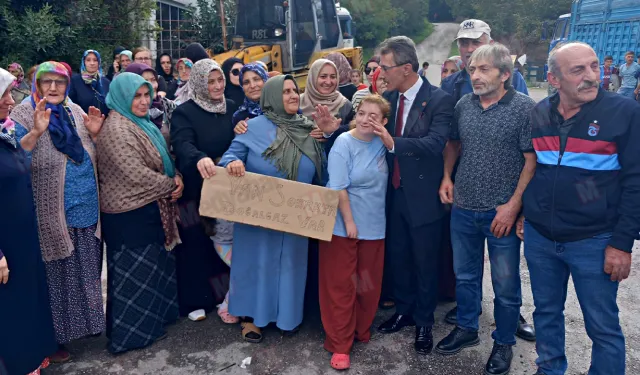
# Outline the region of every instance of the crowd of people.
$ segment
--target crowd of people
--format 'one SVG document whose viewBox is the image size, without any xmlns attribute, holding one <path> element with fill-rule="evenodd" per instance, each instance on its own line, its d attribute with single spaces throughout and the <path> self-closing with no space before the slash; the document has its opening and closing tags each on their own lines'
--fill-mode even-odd
<svg viewBox="0 0 640 375">
<path fill-rule="evenodd" d="M 569 275 L 573 278 L 588 334 L 593 343 L 590 374 L 625 374 L 625 348 L 616 299 L 619 283 L 630 275 L 632 245 L 640 230 L 640 104 L 604 90 L 599 60 L 592 48 L 579 42 L 558 46 L 549 56 L 549 81 L 558 92 L 536 105 L 505 46 L 493 42 L 489 25 L 478 19 L 462 22 L 456 39 L 461 53 L 441 64 L 442 87 L 433 86 L 420 68 L 414 42 L 402 35 L 385 40 L 360 72 L 339 52 L 312 62 L 303 94 L 293 76 L 269 71 L 264 63 L 229 59 L 220 67 L 197 42 L 185 49 L 186 57 L 174 62 L 170 54 L 160 54 L 153 69 L 151 51 L 141 46 L 131 51 L 118 47 L 106 76 L 99 52 L 86 50 L 77 73 L 61 62 L 42 62 L 26 74 L 17 63 L 0 70 L 0 193 L 6 197 L 0 240 L 0 374 L 37 374 L 51 362 L 66 362 L 72 355 L 64 345 L 84 337 L 106 335 L 111 354 L 147 347 L 167 336 L 166 327 L 183 317 L 199 322 L 214 310 L 224 324 L 239 324 L 243 341 L 261 343 L 266 326 L 273 324 L 286 336 L 296 335 L 302 322 L 310 268 L 316 267 L 325 349 L 332 353 L 330 364 L 335 370 L 348 370 L 353 342 L 368 343 L 377 309 L 395 308 L 395 313 L 376 329 L 385 335 L 415 325 L 415 352 L 452 355 L 477 344 L 486 240 L 494 294 L 494 344 L 483 373 L 497 375 L 509 373 L 516 337 L 537 342 L 537 375 L 557 375 L 566 373 L 563 313 Z M 250 172 L 338 190 L 339 207 L 331 241 L 318 241 L 271 229 L 199 216 L 203 180 L 215 176 L 218 165 L 235 177 Z M 521 314 L 520 246 L 523 241 L 535 306 L 534 329 Z M 434 345 L 435 306 L 442 300 L 458 301 L 445 320 L 456 328 Z M 106 313 L 102 301 L 101 273 L 103 257 L 107 262 Z"/>
</svg>

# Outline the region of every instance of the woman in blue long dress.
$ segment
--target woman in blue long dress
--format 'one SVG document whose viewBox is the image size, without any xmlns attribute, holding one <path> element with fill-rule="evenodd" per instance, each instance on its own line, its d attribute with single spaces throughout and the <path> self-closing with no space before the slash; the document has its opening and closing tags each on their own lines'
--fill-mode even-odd
<svg viewBox="0 0 640 375">
<path fill-rule="evenodd" d="M 31 185 L 30 165 L 24 151 L 13 135 L 16 126 L 8 116 L 9 107 L 15 104 L 11 95 L 12 84 L 15 78 L 4 69 L 0 70 L 0 194 L 3 198 L 3 208 L 0 213 L 0 374 L 18 374 L 39 373 L 39 368 L 50 354 L 54 353 L 57 349 L 51 314 L 44 264 L 42 260 L 38 238 L 36 217 Z"/>
<path fill-rule="evenodd" d="M 262 337 L 259 327 L 264 327 L 273 322 L 283 331 L 295 332 L 302 321 L 304 296 L 307 271 L 308 247 L 308 238 L 273 230 L 237 223 L 234 227 L 234 250 L 230 284 L 229 312 L 233 315 L 253 318 L 253 323 L 243 322 L 243 339 L 252 342 L 259 342 Z M 260 101 L 264 114 L 250 120 L 247 133 L 236 136 L 229 149 L 223 156 L 219 165 L 227 168 L 230 174 L 241 175 L 246 171 L 305 183 L 322 182 L 325 157 L 321 145 L 309 135 L 315 124 L 303 116 L 297 114 L 300 100 L 297 86 L 292 76 L 284 75 L 271 78 L 264 85 Z M 329 134 L 339 125 L 331 115 L 326 107 L 319 107 L 315 125 Z M 247 331 L 258 334 L 254 338 L 245 336 Z"/>
<path fill-rule="evenodd" d="M 99 132 L 104 118 L 96 107 L 90 107 L 88 115 L 77 105 L 68 101 L 70 78 L 67 69 L 57 61 L 42 62 L 36 71 L 29 102 L 17 105 L 10 114 L 15 123 L 15 134 L 31 163 L 32 185 L 38 224 L 40 246 L 45 264 L 56 338 L 60 346 L 59 351 L 50 357 L 52 362 L 65 362 L 70 356 L 64 345 L 83 337 L 100 334 L 105 328 L 101 282 L 102 248 L 99 218 L 98 192 L 95 161 L 95 146 L 92 140 Z"/>
</svg>

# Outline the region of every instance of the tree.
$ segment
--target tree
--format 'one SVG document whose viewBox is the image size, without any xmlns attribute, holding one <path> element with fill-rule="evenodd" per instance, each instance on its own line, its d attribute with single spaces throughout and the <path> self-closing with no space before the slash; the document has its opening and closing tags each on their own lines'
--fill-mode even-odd
<svg viewBox="0 0 640 375">
<path fill-rule="evenodd" d="M 571 6 L 571 0 L 446 0 L 452 11 L 453 16 L 459 19 L 475 18 L 483 20 L 491 26 L 493 38 L 503 42 L 511 48 L 514 54 L 522 54 L 530 47 L 540 43 L 541 28 L 544 21 L 553 21 L 561 14 L 566 12 Z"/>
<path fill-rule="evenodd" d="M 0 36 L 5 42 L 0 45 L 0 63 L 4 66 L 13 61 L 19 62 L 25 67 L 48 60 L 66 61 L 77 71 L 79 67 L 82 54 L 87 49 L 97 49 L 103 57 L 109 57 L 116 45 L 123 45 L 130 48 L 137 46 L 143 38 L 153 37 L 158 28 L 150 20 L 152 12 L 156 7 L 155 0 L 51 0 L 47 1 L 27 0 L 1 0 L 0 5 L 0 14 L 2 18 L 0 25 Z"/>
<path fill-rule="evenodd" d="M 390 0 L 371 0 L 367 1 L 351 0 L 346 0 L 344 5 L 350 12 L 357 25 L 357 32 L 356 37 L 358 44 L 364 47 L 372 48 L 386 38 L 391 35 L 391 31 L 396 27 L 398 18 L 400 14 L 399 10 L 393 7 Z"/>
</svg>

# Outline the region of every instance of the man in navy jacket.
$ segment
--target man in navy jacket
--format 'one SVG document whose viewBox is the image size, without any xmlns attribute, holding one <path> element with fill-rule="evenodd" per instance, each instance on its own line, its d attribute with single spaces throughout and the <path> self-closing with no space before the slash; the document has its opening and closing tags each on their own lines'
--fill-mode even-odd
<svg viewBox="0 0 640 375">
<path fill-rule="evenodd" d="M 518 230 L 524 238 L 524 254 L 528 264 L 535 307 L 533 318 L 537 329 L 538 374 L 560 375 L 566 372 L 564 312 L 568 280 L 571 275 L 583 314 L 587 333 L 593 343 L 590 374 L 625 374 L 625 340 L 620 326 L 616 299 L 619 283 L 630 275 L 631 252 L 640 227 L 640 105 L 622 96 L 607 92 L 599 86 L 600 65 L 594 50 L 587 44 L 575 42 L 558 47 L 550 54 L 548 80 L 557 90 L 556 94 L 540 102 L 531 114 L 532 139 L 537 158 L 536 171 L 523 196 L 524 222 L 520 221 Z"/>
<path fill-rule="evenodd" d="M 438 300 L 438 264 L 444 207 L 440 201 L 438 192 L 443 173 L 443 150 L 448 138 L 450 122 L 452 118 L 454 103 L 452 98 L 442 90 L 430 84 L 427 79 L 418 75 L 419 64 L 414 42 L 405 36 L 388 38 L 379 46 L 381 75 L 388 83 L 388 91 L 383 95 L 391 104 L 391 115 L 386 128 L 379 125 L 374 128 L 388 149 L 387 162 L 389 166 L 389 185 L 387 191 L 387 249 L 390 254 L 396 314 L 377 329 L 384 333 L 395 332 L 406 326 L 416 326 L 415 349 L 420 355 L 430 353 L 434 345 L 431 330 L 434 323 L 434 313 Z"/>
</svg>

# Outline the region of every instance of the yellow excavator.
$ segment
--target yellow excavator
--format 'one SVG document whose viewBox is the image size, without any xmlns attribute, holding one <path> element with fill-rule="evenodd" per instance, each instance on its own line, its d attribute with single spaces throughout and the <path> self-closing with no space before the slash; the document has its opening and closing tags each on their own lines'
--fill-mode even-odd
<svg viewBox="0 0 640 375">
<path fill-rule="evenodd" d="M 260 61 L 266 63 L 270 71 L 277 71 L 294 76 L 301 89 L 304 90 L 310 65 L 316 60 L 334 52 L 339 52 L 345 55 L 355 69 L 362 69 L 362 47 L 354 47 L 355 25 L 348 11 L 333 0 L 237 0 L 237 14 L 235 32 L 230 50 L 212 57 L 221 64 L 227 59 L 235 57 L 240 59 L 245 63 Z"/>
</svg>

